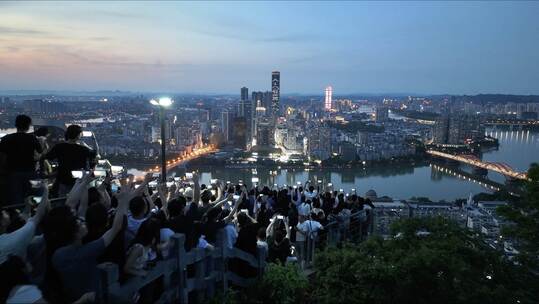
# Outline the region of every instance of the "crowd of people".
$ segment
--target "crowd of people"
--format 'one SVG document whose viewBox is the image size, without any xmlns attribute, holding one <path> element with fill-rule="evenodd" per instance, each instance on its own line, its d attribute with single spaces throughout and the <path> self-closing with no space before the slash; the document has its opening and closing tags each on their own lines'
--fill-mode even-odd
<svg viewBox="0 0 539 304">
<path fill-rule="evenodd" d="M 139 180 L 132 176 L 114 176 L 109 172 L 98 176 L 94 171 L 96 153 L 80 142 L 82 129 L 75 125 L 67 127 L 64 141 L 49 148 L 41 137 L 46 137 L 46 131 L 39 135 L 28 133 L 31 123 L 30 117 L 22 115 L 16 119 L 17 132 L 6 136 L 0 140 L 0 152 L 4 159 L 4 167 L 10 183 L 8 205 L 23 206 L 19 208 L 2 207 L 0 227 L 0 275 L 3 279 L 0 289 L 0 301 L 11 303 L 29 303 L 38 301 L 88 303 L 96 302 L 101 282 L 97 265 L 106 261 L 119 265 L 122 282 L 134 276 L 145 276 L 154 263 L 169 256 L 169 238 L 176 233 L 185 234 L 185 251 L 197 248 L 212 250 L 223 243 L 228 249 L 237 248 L 256 256 L 260 249 L 266 250 L 268 262 L 285 263 L 302 261 L 307 252 L 307 241 L 322 231 L 329 222 L 337 221 L 344 227 L 350 224 L 350 215 L 356 211 L 374 208 L 372 203 L 353 192 L 347 193 L 313 182 L 291 186 L 273 187 L 255 184 L 247 185 L 240 181 L 226 182 L 216 179 L 202 185 L 196 172 L 161 182 L 152 173 Z M 159 291 L 159 285 L 153 284 L 142 289 L 135 300 L 139 302 L 151 302 Z M 247 276 L 256 275 L 249 265 L 238 259 L 230 261 L 229 267 Z M 50 170 L 50 162 L 58 162 L 55 170 Z M 82 171 L 82 175 L 73 176 L 72 171 Z"/>
</svg>

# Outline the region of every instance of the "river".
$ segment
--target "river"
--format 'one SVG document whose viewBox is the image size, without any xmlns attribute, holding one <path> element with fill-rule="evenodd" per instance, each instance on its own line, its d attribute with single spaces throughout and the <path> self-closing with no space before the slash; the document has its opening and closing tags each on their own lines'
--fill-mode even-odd
<svg viewBox="0 0 539 304">
<path fill-rule="evenodd" d="M 481 182 L 471 179 L 450 168 L 443 169 L 431 164 L 424 165 L 371 169 L 326 169 L 322 170 L 288 169 L 282 169 L 271 172 L 267 169 L 260 168 L 256 171 L 249 169 L 234 169 L 216 168 L 209 170 L 201 170 L 202 181 L 207 184 L 212 177 L 235 182 L 241 180 L 250 184 L 252 176 L 257 176 L 262 184 L 292 185 L 298 182 L 321 180 L 325 184 L 331 182 L 336 189 L 342 188 L 346 191 L 355 188 L 361 195 L 371 189 L 375 190 L 379 196 L 387 196 L 397 199 L 408 199 L 414 196 L 419 197 L 427 197 L 433 200 L 453 200 L 457 198 L 467 198 L 470 193 L 489 192 L 493 190 Z M 525 171 L 532 162 L 539 162 L 539 133 L 526 131 L 505 131 L 493 129 L 488 129 L 487 134 L 499 139 L 500 147 L 496 150 L 483 153 L 483 160 L 494 162 L 504 162 L 520 171 Z M 506 178 L 496 173 L 489 172 L 488 179 L 502 184 Z M 461 166 L 462 171 L 470 172 L 471 170 L 465 166 Z"/>
</svg>

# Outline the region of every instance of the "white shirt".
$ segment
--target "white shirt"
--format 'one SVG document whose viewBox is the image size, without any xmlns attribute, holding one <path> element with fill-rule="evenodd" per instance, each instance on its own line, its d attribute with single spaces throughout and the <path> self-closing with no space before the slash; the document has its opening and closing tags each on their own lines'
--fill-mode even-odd
<svg viewBox="0 0 539 304">
<path fill-rule="evenodd" d="M 226 244 L 227 248 L 231 249 L 234 248 L 238 235 L 237 231 L 235 226 L 231 224 L 227 224 L 224 228 L 225 232 Z"/>
<path fill-rule="evenodd" d="M 298 213 L 299 215 L 308 216 L 311 212 L 311 206 L 308 204 L 304 202 L 305 203 L 301 203 L 298 208 Z"/>
<path fill-rule="evenodd" d="M 296 241 L 305 241 L 306 239 L 306 235 L 311 235 L 311 238 L 314 238 L 319 230 L 323 229 L 323 227 L 319 222 L 311 220 L 307 220 L 302 223 L 298 223 L 296 227 L 298 231 L 297 233 L 296 231 Z M 302 233 L 298 232 L 300 231 L 304 233 Z"/>
<path fill-rule="evenodd" d="M 24 259 L 26 256 L 26 251 L 27 247 L 33 239 L 35 231 L 36 225 L 34 219 L 29 219 L 24 226 L 13 232 L 9 233 L 5 233 L 0 235 L 0 263 L 6 261 L 9 255 L 15 255 L 20 257 Z"/>
<path fill-rule="evenodd" d="M 313 190 L 313 192 L 306 191 L 305 194 L 306 199 L 310 199 L 311 201 L 315 196 L 316 198 L 317 192 L 317 190 Z"/>
</svg>

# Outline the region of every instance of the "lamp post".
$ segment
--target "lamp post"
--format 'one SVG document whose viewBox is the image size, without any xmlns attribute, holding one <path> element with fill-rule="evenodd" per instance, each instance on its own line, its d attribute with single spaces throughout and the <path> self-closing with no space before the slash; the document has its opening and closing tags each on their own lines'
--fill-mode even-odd
<svg viewBox="0 0 539 304">
<path fill-rule="evenodd" d="M 163 183 L 166 182 L 166 155 L 165 157 L 166 150 L 166 146 L 165 141 L 166 143 L 165 132 L 165 108 L 169 106 L 173 103 L 173 100 L 167 97 L 164 97 L 157 100 L 153 99 L 149 101 L 151 104 L 159 107 L 159 112 L 161 128 L 161 180 Z"/>
</svg>

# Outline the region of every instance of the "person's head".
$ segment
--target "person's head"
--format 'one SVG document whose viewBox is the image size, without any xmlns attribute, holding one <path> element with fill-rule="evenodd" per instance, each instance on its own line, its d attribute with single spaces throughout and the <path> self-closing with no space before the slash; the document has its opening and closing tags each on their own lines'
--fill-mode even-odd
<svg viewBox="0 0 539 304">
<path fill-rule="evenodd" d="M 129 206 L 129 210 L 131 214 L 134 218 L 141 218 L 145 216 L 148 208 L 145 200 L 140 196 L 138 196 L 130 200 Z"/>
<path fill-rule="evenodd" d="M 314 192 L 314 188 L 315 190 L 314 186 L 309 186 L 309 192 Z"/>
<path fill-rule="evenodd" d="M 135 244 L 137 243 L 142 245 L 146 247 L 155 245 L 159 242 L 160 234 L 160 225 L 159 220 L 153 218 L 149 218 L 142 223 L 137 231 L 136 235 L 131 244 Z"/>
<path fill-rule="evenodd" d="M 30 117 L 26 115 L 18 115 L 15 120 L 15 126 L 19 132 L 27 132 L 29 129 L 32 123 L 32 121 Z"/>
<path fill-rule="evenodd" d="M 93 204 L 98 203 L 102 203 L 102 197 L 96 187 L 91 187 L 89 188 L 88 189 L 88 205 L 90 206 Z"/>
<path fill-rule="evenodd" d="M 26 221 L 19 210 L 17 209 L 8 209 L 7 212 L 9 215 L 9 223 L 6 228 L 5 231 L 6 233 L 10 233 L 15 231 L 22 227 L 26 224 Z"/>
<path fill-rule="evenodd" d="M 210 201 L 212 197 L 212 194 L 210 190 L 208 188 L 201 193 L 201 197 L 200 197 L 203 204 L 208 204 Z"/>
<path fill-rule="evenodd" d="M 275 243 L 281 243 L 284 239 L 286 235 L 284 231 L 280 230 L 276 230 L 274 233 L 274 239 Z"/>
<path fill-rule="evenodd" d="M 103 204 L 99 203 L 95 203 L 88 207 L 85 216 L 86 224 L 89 234 L 100 234 L 104 233 L 107 228 L 108 218 L 108 213 L 106 208 Z"/>
<path fill-rule="evenodd" d="M 312 206 L 314 207 L 312 208 L 321 208 L 320 201 L 315 199 L 313 202 Z"/>
<path fill-rule="evenodd" d="M 39 127 L 34 133 L 35 136 L 40 137 L 47 137 L 49 133 L 49 131 L 47 127 Z"/>
<path fill-rule="evenodd" d="M 250 218 L 247 214 L 243 212 L 239 212 L 237 215 L 237 218 L 238 224 L 240 228 L 244 227 L 252 222 Z"/>
<path fill-rule="evenodd" d="M 167 210 L 171 218 L 172 217 L 176 217 L 181 215 L 186 205 L 186 201 L 185 198 L 181 196 L 176 198 L 169 201 L 167 205 Z"/>
<path fill-rule="evenodd" d="M 7 259 L 0 264 L 0 275 L 2 278 L 2 284 L 0 284 L 0 303 L 5 303 L 8 298 L 11 291 L 15 286 L 20 285 L 24 285 L 29 283 L 26 266 L 24 261 L 18 256 L 10 255 Z"/>
<path fill-rule="evenodd" d="M 67 129 L 65 133 L 65 139 L 68 141 L 75 141 L 80 139 L 82 132 L 82 128 L 78 125 L 70 125 Z"/>
<path fill-rule="evenodd" d="M 191 187 L 187 187 L 184 191 L 183 195 L 187 201 L 187 202 L 191 202 L 193 200 L 194 196 L 194 191 Z"/>
<path fill-rule="evenodd" d="M 46 242 L 48 251 L 52 253 L 58 248 L 69 245 L 78 240 L 81 240 L 87 233 L 85 222 L 77 218 L 69 206 L 59 206 L 48 212 L 43 221 L 43 228 L 44 238 Z"/>
<path fill-rule="evenodd" d="M 11 219 L 9 214 L 7 210 L 1 210 L 0 217 L 0 233 L 4 233 L 11 222 Z"/>
<path fill-rule="evenodd" d="M 260 241 L 266 241 L 266 231 L 265 227 L 262 227 L 258 229 L 257 234 L 257 239 Z"/>
</svg>

